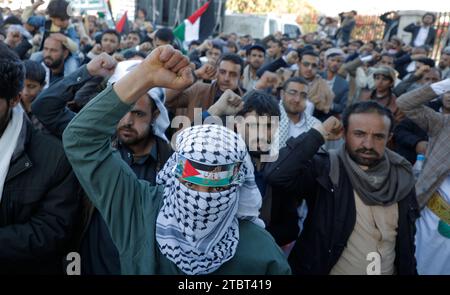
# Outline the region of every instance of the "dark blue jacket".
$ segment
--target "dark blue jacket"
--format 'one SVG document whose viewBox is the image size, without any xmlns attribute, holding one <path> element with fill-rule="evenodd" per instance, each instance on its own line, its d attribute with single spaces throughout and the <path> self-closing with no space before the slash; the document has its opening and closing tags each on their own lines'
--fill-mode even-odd
<svg viewBox="0 0 450 295">
<path fill-rule="evenodd" d="M 413 23 L 411 23 L 403 29 L 406 32 L 412 33 L 412 37 L 410 43 L 411 46 L 414 46 L 414 41 L 416 38 L 418 34 L 421 27 Z M 430 27 L 429 30 L 428 35 L 427 37 L 424 45 L 428 46 L 432 48 L 434 44 L 436 35 L 436 30 L 432 27 Z"/>
</svg>

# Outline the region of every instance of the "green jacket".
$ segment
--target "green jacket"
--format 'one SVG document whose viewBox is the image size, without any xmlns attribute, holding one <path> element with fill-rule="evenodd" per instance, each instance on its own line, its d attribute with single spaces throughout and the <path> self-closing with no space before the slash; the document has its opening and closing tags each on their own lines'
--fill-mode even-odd
<svg viewBox="0 0 450 295">
<path fill-rule="evenodd" d="M 119 250 L 122 274 L 184 274 L 173 262 L 164 257 L 159 250 L 156 239 L 156 218 L 162 205 L 163 191 L 161 186 L 152 186 L 148 182 L 138 179 L 130 168 L 111 147 L 110 138 L 115 132 L 116 126 L 120 119 L 130 110 L 131 106 L 122 102 L 112 88 L 108 87 L 87 105 L 70 123 L 63 134 L 64 147 L 68 158 L 81 184 L 94 205 L 99 210 L 107 224 L 114 242 Z M 219 268 L 214 274 L 290 274 L 291 270 L 284 255 L 268 232 L 248 221 L 239 221 L 240 238 L 239 243 L 234 257 Z"/>
</svg>

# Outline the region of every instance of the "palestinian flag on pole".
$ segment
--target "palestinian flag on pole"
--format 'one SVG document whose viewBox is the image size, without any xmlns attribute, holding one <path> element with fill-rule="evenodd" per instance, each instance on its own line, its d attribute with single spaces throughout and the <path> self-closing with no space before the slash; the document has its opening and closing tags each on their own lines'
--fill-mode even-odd
<svg viewBox="0 0 450 295">
<path fill-rule="evenodd" d="M 128 24 L 127 11 L 125 11 L 125 12 L 121 18 L 116 24 L 116 31 L 120 33 L 121 35 L 122 33 L 127 34 L 128 32 Z"/>
<path fill-rule="evenodd" d="M 206 3 L 196 11 L 182 23 L 173 30 L 174 35 L 184 44 L 188 44 L 190 42 L 194 40 L 198 40 L 201 42 L 208 38 L 213 32 L 215 26 L 214 3 L 213 1 L 209 1 Z"/>
</svg>

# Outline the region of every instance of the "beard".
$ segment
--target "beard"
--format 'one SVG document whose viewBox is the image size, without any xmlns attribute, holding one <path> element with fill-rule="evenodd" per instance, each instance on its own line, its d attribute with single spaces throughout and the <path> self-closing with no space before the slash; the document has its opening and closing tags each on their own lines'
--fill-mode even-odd
<svg viewBox="0 0 450 295">
<path fill-rule="evenodd" d="M 60 58 L 55 60 L 49 57 L 45 57 L 44 59 L 44 63 L 48 68 L 53 69 L 59 68 L 64 61 L 64 58 L 62 57 Z"/>
<path fill-rule="evenodd" d="M 137 130 L 129 126 L 125 125 L 124 126 L 120 126 L 117 130 L 117 134 L 119 141 L 128 146 L 131 146 L 139 144 L 143 142 L 146 142 L 152 138 L 152 134 L 151 129 L 149 126 L 143 133 L 139 134 Z"/>
<path fill-rule="evenodd" d="M 354 150 L 351 150 L 346 144 L 346 149 L 350 157 L 353 161 L 359 165 L 364 166 L 371 168 L 375 166 L 382 161 L 382 157 L 379 153 L 372 149 L 368 149 L 362 148 Z M 367 158 L 369 157 L 364 157 L 364 155 L 369 156 L 371 157 Z"/>
</svg>

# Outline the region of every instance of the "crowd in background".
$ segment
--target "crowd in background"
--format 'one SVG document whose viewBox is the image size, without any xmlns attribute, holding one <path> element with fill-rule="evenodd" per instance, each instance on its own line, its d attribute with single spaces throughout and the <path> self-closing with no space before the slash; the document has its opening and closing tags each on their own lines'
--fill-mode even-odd
<svg viewBox="0 0 450 295">
<path fill-rule="evenodd" d="M 450 46 L 444 47 L 437 61 L 429 56 L 436 37 L 434 13 L 424 13 L 420 23 L 411 23 L 402 30 L 412 34 L 408 44 L 398 37 L 399 14 L 389 11 L 380 17 L 385 24 L 383 39 L 367 41 L 351 39 L 357 11 L 339 13 L 339 19 L 322 18 L 317 31 L 292 38 L 279 32 L 260 39 L 247 35 L 220 33 L 205 40 L 197 40 L 184 44 L 175 38 L 172 29 L 148 22 L 145 8 L 140 8 L 127 33 L 119 33 L 98 16 L 71 17 L 67 13 L 68 1 L 52 0 L 44 12 L 40 7 L 45 1 L 37 1 L 20 12 L 2 8 L 0 16 L 0 256 L 0 273 L 66 273 L 66 254 L 72 251 L 80 252 L 82 274 L 208 274 L 367 274 L 367 253 L 376 252 L 381 258 L 380 274 L 450 274 Z M 204 124 L 204 129 L 186 126 L 184 132 L 172 122 L 181 115 L 193 122 L 197 118 L 237 116 L 257 118 L 254 128 L 264 128 L 253 141 L 245 132 L 240 137 L 228 129 Z M 219 141 L 234 137 L 245 146 L 221 151 L 208 140 Z M 261 161 L 262 157 L 269 154 L 275 142 L 280 148 L 278 157 L 272 162 Z M 205 186 L 209 172 L 222 180 Z M 277 125 L 257 119 L 263 117 L 277 117 Z M 237 199 L 236 205 L 227 199 L 228 192 Z M 179 66 L 164 57 L 178 58 Z M 222 178 L 226 170 L 232 177 Z"/>
</svg>

